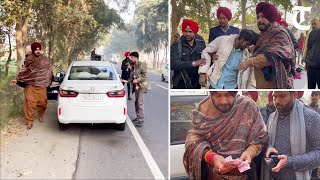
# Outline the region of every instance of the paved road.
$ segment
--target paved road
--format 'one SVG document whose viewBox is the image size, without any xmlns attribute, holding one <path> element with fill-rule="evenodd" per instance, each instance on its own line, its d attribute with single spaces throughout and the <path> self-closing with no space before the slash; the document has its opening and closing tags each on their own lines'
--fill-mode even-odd
<svg viewBox="0 0 320 180">
<path fill-rule="evenodd" d="M 130 119 L 135 118 L 134 101 L 128 101 L 128 121 L 125 131 L 118 131 L 114 129 L 112 125 L 85 125 L 75 124 L 70 126 L 67 130 L 59 131 L 58 128 L 55 102 L 50 102 L 48 111 L 44 123 L 35 122 L 33 130 L 22 132 L 23 136 L 9 143 L 5 149 L 1 149 L 0 179 L 153 179 L 156 177 L 168 177 L 168 83 L 161 82 L 160 73 L 148 73 L 151 84 L 152 90 L 145 95 L 145 123 L 143 128 L 135 128 Z"/>
</svg>

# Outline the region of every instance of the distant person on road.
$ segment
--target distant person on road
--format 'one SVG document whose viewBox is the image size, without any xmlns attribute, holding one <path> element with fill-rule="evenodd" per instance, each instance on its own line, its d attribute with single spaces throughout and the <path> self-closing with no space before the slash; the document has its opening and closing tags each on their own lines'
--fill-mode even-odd
<svg viewBox="0 0 320 180">
<path fill-rule="evenodd" d="M 303 32 L 302 34 L 301 32 L 300 37 L 298 40 L 298 55 L 297 60 L 298 58 L 297 62 L 298 64 L 302 63 L 303 48 L 304 47 L 305 39 Z"/>
<path fill-rule="evenodd" d="M 121 69 L 122 70 L 121 79 L 126 80 L 127 82 L 127 88 L 128 96 L 128 100 L 132 100 L 131 95 L 131 86 L 129 80 L 131 77 L 131 72 L 132 66 L 131 68 L 130 52 L 125 52 L 125 58 L 122 62 Z M 124 81 L 123 84 L 125 84 Z"/>
<path fill-rule="evenodd" d="M 95 51 L 96 49 L 95 47 L 91 52 L 91 60 L 94 60 L 96 55 Z"/>
<path fill-rule="evenodd" d="M 187 134 L 185 146 L 185 151 L 183 159 L 184 166 L 191 180 L 210 179 L 247 179 L 253 175 L 246 171 L 241 174 L 234 164 L 227 164 L 225 158 L 232 155 L 232 159 L 240 158 L 241 165 L 248 166 L 261 151 L 264 143 L 268 141 L 267 130 L 257 105 L 254 101 L 247 97 L 243 96 L 236 97 L 237 92 L 231 91 L 211 91 L 209 96 L 200 102 L 197 108 L 193 112 L 193 117 L 190 129 Z"/>
<path fill-rule="evenodd" d="M 137 118 L 136 118 L 132 121 L 137 124 L 135 125 L 142 128 L 144 121 L 144 94 L 151 89 L 150 85 L 147 78 L 147 64 L 144 62 L 140 62 L 139 60 L 139 56 L 138 52 L 130 52 L 130 57 L 133 63 L 133 68 L 132 72 L 133 78 L 133 86 L 135 93 L 135 106 Z"/>
<path fill-rule="evenodd" d="M 253 76 L 253 68 L 251 68 L 241 72 L 238 69 L 240 63 L 245 60 L 249 59 L 249 54 L 248 47 L 255 44 L 257 40 L 258 34 L 251 30 L 243 29 L 239 35 L 235 34 L 217 37 L 215 40 L 208 44 L 206 48 L 202 51 L 201 58 L 206 60 L 205 65 L 199 67 L 199 82 L 202 87 L 207 87 L 207 82 L 209 79 L 209 88 L 216 89 L 245 89 L 254 88 L 251 81 Z M 211 60 L 210 53 L 215 53 L 217 58 L 212 66 L 210 66 Z"/>
<path fill-rule="evenodd" d="M 229 21 L 230 21 L 232 17 L 232 13 L 230 9 L 226 7 L 219 7 L 217 10 L 217 16 L 219 23 L 219 25 L 210 29 L 209 39 L 208 44 L 218 37 L 220 36 L 227 35 L 235 34 L 239 34 L 240 32 L 239 28 L 229 25 Z"/>
<path fill-rule="evenodd" d="M 46 88 L 50 86 L 52 82 L 52 69 L 50 61 L 46 56 L 41 53 L 41 44 L 37 42 L 33 42 L 31 46 L 32 52 L 27 58 L 27 62 L 24 71 L 19 72 L 16 79 L 11 81 L 11 84 L 17 83 L 18 84 L 25 84 L 25 87 L 24 94 L 25 92 L 24 110 L 27 127 L 30 130 L 33 126 L 33 122 L 34 116 L 36 109 L 38 112 L 40 122 L 43 122 L 45 112 L 47 108 L 47 90 Z"/>
<path fill-rule="evenodd" d="M 310 180 L 310 172 L 314 169 L 320 166 L 320 115 L 309 107 L 305 106 L 302 102 L 298 100 L 298 92 L 290 91 L 274 91 L 273 95 L 276 111 L 270 115 L 268 125 L 269 144 L 265 154 L 266 158 L 270 157 L 271 153 L 274 153 L 279 160 L 275 167 L 265 166 L 263 169 L 264 179 L 268 180 L 272 179 L 277 180 Z"/>
<path fill-rule="evenodd" d="M 206 46 L 204 40 L 196 39 L 195 36 L 198 32 L 199 28 L 197 23 L 188 19 L 184 19 L 182 25 L 182 29 L 183 35 L 180 42 L 174 43 L 171 47 L 170 54 L 171 70 L 173 70 L 173 78 L 172 76 L 173 89 L 200 89 L 198 70 L 198 67 L 205 64 L 206 60 L 201 59 L 201 53 Z"/>
<path fill-rule="evenodd" d="M 289 34 L 283 27 L 276 22 L 278 18 L 278 11 L 274 5 L 267 2 L 261 2 L 256 6 L 257 22 L 258 27 L 261 32 L 259 36 L 254 50 L 253 55 L 249 60 L 243 61 L 240 65 L 239 70 L 243 70 L 249 67 L 254 67 L 254 71 L 256 82 L 256 89 L 293 89 L 293 76 L 294 72 L 293 68 L 294 64 L 293 59 L 293 44 Z"/>
<path fill-rule="evenodd" d="M 317 85 L 318 90 L 319 88 L 320 90 L 320 29 L 315 29 L 310 32 L 309 39 L 307 45 L 307 52 L 306 63 L 307 71 L 308 85 L 308 89 L 315 89 Z"/>
</svg>

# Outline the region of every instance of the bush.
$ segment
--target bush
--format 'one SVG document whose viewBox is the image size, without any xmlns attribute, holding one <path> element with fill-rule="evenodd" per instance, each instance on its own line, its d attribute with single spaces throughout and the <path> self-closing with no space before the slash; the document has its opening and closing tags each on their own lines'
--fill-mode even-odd
<svg viewBox="0 0 320 180">
<path fill-rule="evenodd" d="M 0 119 L 0 128 L 4 127 L 5 123 L 6 125 L 10 119 L 23 116 L 23 99 L 24 101 L 23 89 L 19 87 L 15 86 L 10 86 L 9 84 L 12 79 L 15 79 L 15 76 L 9 75 L 11 76 L 5 77 L 3 73 L 0 73 L 0 80 L 1 78 L 0 85 L 0 93 L 1 105 L 0 110 L 1 108 Z"/>
</svg>

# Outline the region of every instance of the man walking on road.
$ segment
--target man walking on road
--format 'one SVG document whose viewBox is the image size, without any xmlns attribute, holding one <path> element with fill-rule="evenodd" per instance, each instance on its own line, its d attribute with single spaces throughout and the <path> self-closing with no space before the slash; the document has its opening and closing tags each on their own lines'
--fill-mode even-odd
<svg viewBox="0 0 320 180">
<path fill-rule="evenodd" d="M 47 90 L 46 88 L 50 86 L 52 82 L 52 69 L 51 64 L 49 60 L 45 55 L 41 54 L 41 44 L 35 41 L 31 46 L 32 51 L 31 55 L 27 56 L 26 66 L 24 71 L 19 72 L 17 76 L 16 80 L 12 80 L 11 83 L 26 84 L 24 92 L 25 96 L 24 106 L 24 110 L 27 127 L 30 130 L 33 126 L 33 122 L 35 111 L 38 110 L 39 120 L 41 122 L 43 122 L 45 112 L 47 108 Z"/>
<path fill-rule="evenodd" d="M 257 21 L 258 27 L 261 32 L 258 39 L 254 50 L 253 57 L 246 61 L 243 61 L 240 65 L 239 70 L 243 70 L 249 67 L 254 67 L 254 71 L 256 82 L 256 89 L 267 89 L 271 88 L 276 89 L 293 89 L 293 75 L 294 71 L 293 68 L 294 64 L 292 59 L 294 53 L 293 44 L 291 40 L 290 36 L 286 30 L 280 25 L 276 21 L 278 18 L 278 11 L 274 5 L 267 2 L 261 2 L 256 6 Z"/>
<path fill-rule="evenodd" d="M 122 79 L 127 81 L 127 88 L 128 96 L 128 100 L 132 100 L 131 97 L 131 86 L 129 80 L 131 77 L 131 67 L 130 52 L 125 52 L 125 58 L 122 62 L 121 69 L 122 70 L 121 79 Z M 125 83 L 124 81 L 123 84 Z"/>
<path fill-rule="evenodd" d="M 271 153 L 275 154 L 279 161 L 275 167 L 264 167 L 264 179 L 269 180 L 271 175 L 274 180 L 306 180 L 310 179 L 311 171 L 320 166 L 320 115 L 297 99 L 298 95 L 298 92 L 288 91 L 274 91 L 273 94 L 276 111 L 270 115 L 268 125 L 269 147 L 266 153 L 266 158 L 270 157 Z"/>
<path fill-rule="evenodd" d="M 170 54 L 171 70 L 173 70 L 173 78 L 172 76 L 173 89 L 200 89 L 198 70 L 198 67 L 205 64 L 206 60 L 201 59 L 201 53 L 205 47 L 205 42 L 200 39 L 196 39 L 195 36 L 198 32 L 199 28 L 197 23 L 191 20 L 185 19 L 182 24 L 182 28 L 183 34 L 180 41 L 175 43 L 171 47 Z"/>
<path fill-rule="evenodd" d="M 248 167 L 256 156 L 261 152 L 264 143 L 268 141 L 267 130 L 257 105 L 254 101 L 249 98 L 244 96 L 236 97 L 237 92 L 231 91 L 211 91 L 209 96 L 199 103 L 198 107 L 193 112 L 192 126 L 188 133 L 186 138 L 185 149 L 183 160 L 184 166 L 191 180 L 210 179 L 248 179 L 249 173 L 247 172 L 240 173 L 236 165 L 227 163 L 225 158 L 231 155 L 233 159 L 239 158 L 238 165 L 244 166 Z"/>
<path fill-rule="evenodd" d="M 219 21 L 219 26 L 214 27 L 210 29 L 209 40 L 208 44 L 218 37 L 220 36 L 227 35 L 235 34 L 239 34 L 240 31 L 239 28 L 232 26 L 228 24 L 232 17 L 232 13 L 230 9 L 226 7 L 219 7 L 217 10 L 217 17 Z"/>
<path fill-rule="evenodd" d="M 142 127 L 144 122 L 144 94 L 148 92 L 147 91 L 151 89 L 147 77 L 147 66 L 145 62 L 140 62 L 139 60 L 139 56 L 138 52 L 131 52 L 130 57 L 134 65 L 133 68 L 133 86 L 135 93 L 135 105 L 136 113 L 137 117 L 132 121 L 135 122 L 138 127 Z"/>
</svg>

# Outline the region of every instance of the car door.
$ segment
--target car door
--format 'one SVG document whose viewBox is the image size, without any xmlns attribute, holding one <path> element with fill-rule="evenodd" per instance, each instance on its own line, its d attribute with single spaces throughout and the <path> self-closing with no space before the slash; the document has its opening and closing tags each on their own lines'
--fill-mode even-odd
<svg viewBox="0 0 320 180">
<path fill-rule="evenodd" d="M 59 89 L 64 77 L 64 73 L 60 72 L 58 72 L 53 78 L 52 84 L 47 89 L 47 96 L 48 100 L 57 100 Z"/>
<path fill-rule="evenodd" d="M 170 175 L 171 179 L 178 180 L 185 180 L 189 179 L 184 167 L 183 162 L 183 155 L 185 151 L 185 141 L 188 130 L 191 128 L 191 122 L 192 116 L 191 111 L 196 108 L 197 104 L 203 99 L 205 98 L 205 95 L 196 95 L 192 93 L 192 95 L 183 94 L 184 92 L 181 93 L 176 93 L 171 95 L 170 102 L 171 107 L 170 120 Z"/>
</svg>

